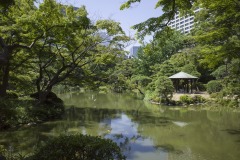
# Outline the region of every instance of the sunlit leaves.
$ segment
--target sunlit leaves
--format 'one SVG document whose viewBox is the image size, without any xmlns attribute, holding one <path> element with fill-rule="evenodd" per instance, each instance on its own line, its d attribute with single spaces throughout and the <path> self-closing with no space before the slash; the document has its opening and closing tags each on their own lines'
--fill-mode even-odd
<svg viewBox="0 0 240 160">
<path fill-rule="evenodd" d="M 159 17 L 154 17 L 150 18 L 147 20 L 138 24 L 134 25 L 132 28 L 137 30 L 137 32 L 138 38 L 142 39 L 147 35 L 158 32 L 162 32 L 160 31 L 165 28 L 170 21 L 174 16 L 175 12 L 176 14 L 178 10 L 179 11 L 183 14 L 187 14 L 192 13 L 190 9 L 192 8 L 192 5 L 195 0 L 158 0 L 155 6 L 155 9 L 161 8 L 161 9 L 163 12 L 163 14 L 158 16 Z M 141 0 L 128 0 L 128 1 L 121 5 L 120 9 L 122 10 L 130 7 L 132 3 L 141 2 Z"/>
<path fill-rule="evenodd" d="M 132 4 L 137 2 L 141 2 L 141 0 L 128 0 L 128 1 L 121 5 L 120 9 L 122 10 L 130 7 L 131 5 Z"/>
<path fill-rule="evenodd" d="M 120 23 L 118 22 L 116 22 L 112 20 L 99 20 L 96 22 L 96 27 L 97 25 L 98 29 L 106 30 L 109 35 L 120 34 L 124 33 L 123 32 L 123 31 L 120 26 Z"/>
</svg>

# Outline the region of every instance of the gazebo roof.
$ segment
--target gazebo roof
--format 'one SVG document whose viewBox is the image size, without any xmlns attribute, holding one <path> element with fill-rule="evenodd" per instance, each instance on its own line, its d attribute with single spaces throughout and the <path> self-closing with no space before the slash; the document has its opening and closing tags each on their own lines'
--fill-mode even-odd
<svg viewBox="0 0 240 160">
<path fill-rule="evenodd" d="M 199 77 L 196 77 L 181 71 L 182 72 L 180 72 L 169 77 L 171 79 L 196 79 Z"/>
</svg>

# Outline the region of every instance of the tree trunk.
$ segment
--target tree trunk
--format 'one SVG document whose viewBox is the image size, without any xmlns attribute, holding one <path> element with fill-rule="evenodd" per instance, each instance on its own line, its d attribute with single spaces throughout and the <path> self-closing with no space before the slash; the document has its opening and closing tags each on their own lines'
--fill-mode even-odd
<svg viewBox="0 0 240 160">
<path fill-rule="evenodd" d="M 46 90 L 38 92 L 39 96 L 39 103 L 42 104 L 46 103 L 48 99 L 48 96 L 52 90 L 52 86 L 48 86 L 46 89 Z"/>
</svg>

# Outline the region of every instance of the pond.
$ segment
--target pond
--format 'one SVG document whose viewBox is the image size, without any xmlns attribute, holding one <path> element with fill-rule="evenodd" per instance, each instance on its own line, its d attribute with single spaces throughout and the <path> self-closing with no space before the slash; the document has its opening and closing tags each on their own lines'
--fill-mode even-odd
<svg viewBox="0 0 240 160">
<path fill-rule="evenodd" d="M 31 152 L 40 144 L 47 140 L 48 138 L 62 134 L 71 134 L 80 133 L 92 135 L 96 135 L 111 139 L 118 143 L 129 160 L 208 160 L 238 160 L 240 156 L 240 113 L 218 111 L 176 109 L 172 107 L 165 106 L 153 105 L 124 94 L 106 94 L 84 93 L 76 93 L 72 94 L 66 94 L 61 96 L 67 106 L 65 115 L 62 120 L 55 121 L 21 128 L 15 131 L 0 132 L 0 144 L 9 146 L 10 150 L 24 154 Z"/>
</svg>

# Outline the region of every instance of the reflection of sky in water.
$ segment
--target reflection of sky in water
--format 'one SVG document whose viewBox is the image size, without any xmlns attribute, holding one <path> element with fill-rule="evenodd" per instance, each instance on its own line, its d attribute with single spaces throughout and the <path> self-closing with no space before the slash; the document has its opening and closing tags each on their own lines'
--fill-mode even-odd
<svg viewBox="0 0 240 160">
<path fill-rule="evenodd" d="M 127 157 L 127 159 L 142 159 L 144 160 L 149 159 L 153 159 L 166 160 L 167 158 L 167 153 L 162 151 L 160 151 L 156 152 L 156 148 L 153 147 L 154 145 L 152 140 L 148 138 L 144 137 L 141 136 L 138 132 L 137 127 L 138 129 L 138 124 L 131 121 L 132 120 L 126 116 L 128 115 L 122 114 L 120 118 L 112 119 L 109 125 L 110 125 L 109 134 L 108 134 L 104 137 L 107 138 L 114 140 L 122 149 Z"/>
</svg>

